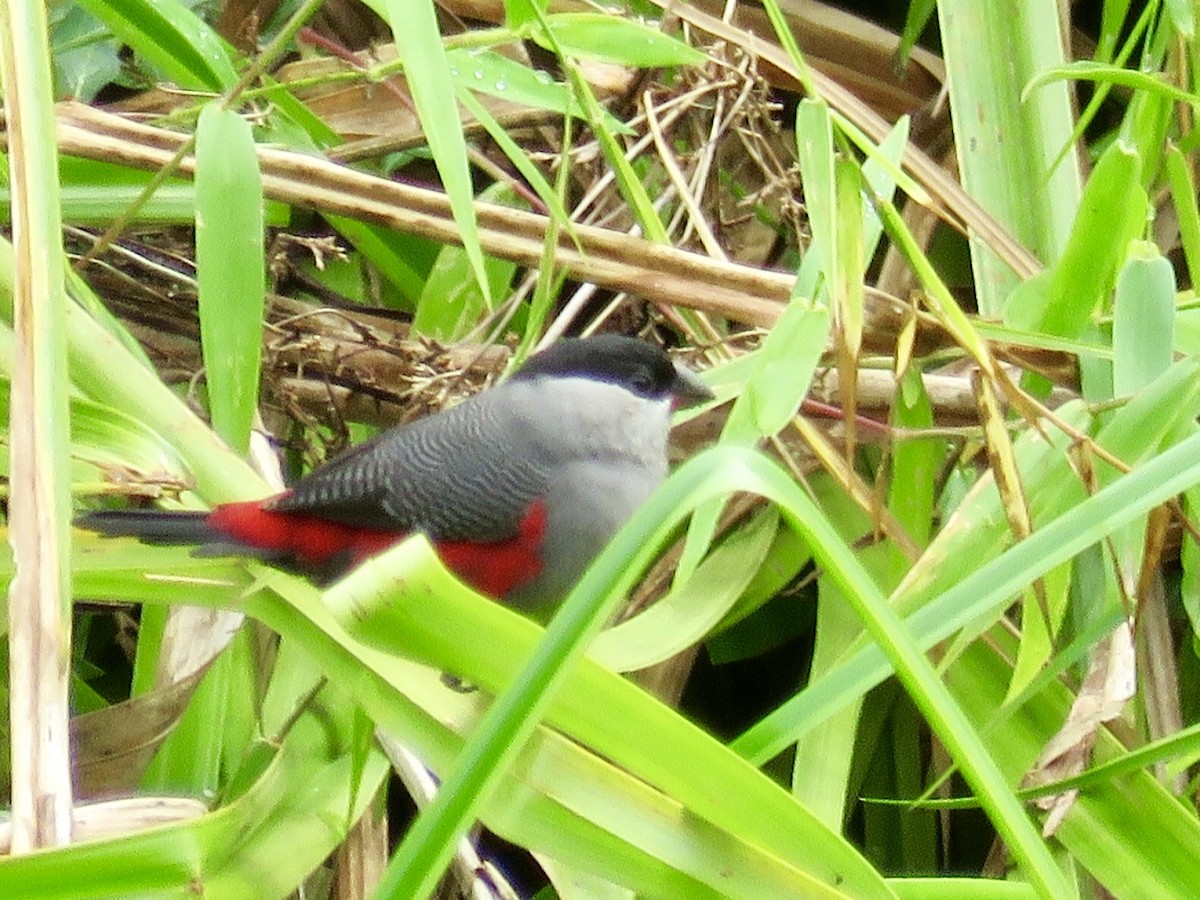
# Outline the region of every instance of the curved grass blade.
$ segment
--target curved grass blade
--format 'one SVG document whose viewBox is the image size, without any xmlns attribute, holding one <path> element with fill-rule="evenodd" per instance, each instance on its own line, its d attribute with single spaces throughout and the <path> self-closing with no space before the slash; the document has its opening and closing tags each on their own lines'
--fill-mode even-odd
<svg viewBox="0 0 1200 900">
<path fill-rule="evenodd" d="M 751 490 L 775 500 L 792 525 L 808 536 L 815 554 L 858 611 L 869 633 L 894 663 L 900 677 L 960 766 L 1028 877 L 1045 896 L 1071 896 L 1067 881 L 980 739 L 869 576 L 807 496 L 781 470 L 754 452 L 718 447 L 687 462 L 616 537 L 565 602 L 525 670 L 488 711 L 466 746 L 458 767 L 449 774 L 437 799 L 422 813 L 389 866 L 383 890 L 402 896 L 419 896 L 440 877 L 446 855 L 472 821 L 480 805 L 531 732 L 569 666 L 582 656 L 587 642 L 606 619 L 639 569 L 628 564 L 631 560 L 643 564 L 668 531 L 689 510 L 732 489 Z M 329 596 L 351 623 L 365 614 L 370 597 L 351 590 L 352 575 L 344 590 Z M 378 626 L 369 632 L 380 640 Z"/>
<path fill-rule="evenodd" d="M 113 34 L 159 69 L 171 80 L 185 89 L 221 93 L 236 85 L 237 75 L 225 43 L 215 31 L 189 9 L 175 0 L 80 0 L 80 5 L 109 28 Z"/>
</svg>

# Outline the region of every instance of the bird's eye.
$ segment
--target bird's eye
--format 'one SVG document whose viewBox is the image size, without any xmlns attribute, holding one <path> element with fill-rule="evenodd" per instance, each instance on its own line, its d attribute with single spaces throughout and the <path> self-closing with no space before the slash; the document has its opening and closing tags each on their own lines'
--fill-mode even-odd
<svg viewBox="0 0 1200 900">
<path fill-rule="evenodd" d="M 644 371 L 636 371 L 630 377 L 630 385 L 635 392 L 643 394 L 649 393 L 653 390 L 654 384 L 650 374 Z"/>
</svg>

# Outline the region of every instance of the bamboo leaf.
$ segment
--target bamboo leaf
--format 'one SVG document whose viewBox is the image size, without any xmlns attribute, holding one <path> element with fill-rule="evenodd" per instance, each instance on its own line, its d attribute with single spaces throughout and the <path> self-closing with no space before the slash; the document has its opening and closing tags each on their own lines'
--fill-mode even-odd
<svg viewBox="0 0 1200 900">
<path fill-rule="evenodd" d="M 238 115 L 211 104 L 202 111 L 197 131 L 196 216 L 196 255 L 202 344 L 213 427 L 234 449 L 247 453 L 251 426 L 257 410 L 265 296 L 264 235 L 261 178 L 249 125 Z"/>
<path fill-rule="evenodd" d="M 1175 310 L 1175 285 L 1173 267 L 1152 244 L 1140 242 L 1132 248 L 1132 254 L 1118 275 L 1114 303 L 1113 334 L 1113 373 L 1114 391 L 1119 396 L 1127 395 L 1143 388 L 1168 369 L 1173 358 Z"/>
<path fill-rule="evenodd" d="M 389 23 L 404 65 L 406 78 L 429 146 L 448 197 L 454 217 L 461 231 L 463 245 L 476 281 L 489 305 L 491 297 L 474 207 L 474 191 L 468 166 L 466 144 L 463 136 L 454 87 L 433 4 L 427 0 L 376 0 L 368 4 Z"/>
<path fill-rule="evenodd" d="M 596 59 L 630 67 L 660 67 L 702 64 L 707 58 L 705 54 L 658 30 L 634 21 L 602 13 L 553 13 L 545 18 L 562 53 L 581 59 Z M 548 49 L 554 48 L 546 43 Z"/>
<path fill-rule="evenodd" d="M 80 5 L 109 28 L 113 34 L 158 68 L 182 88 L 220 93 L 232 87 L 238 79 L 225 43 L 216 32 L 187 7 L 174 0 L 82 0 Z"/>
</svg>

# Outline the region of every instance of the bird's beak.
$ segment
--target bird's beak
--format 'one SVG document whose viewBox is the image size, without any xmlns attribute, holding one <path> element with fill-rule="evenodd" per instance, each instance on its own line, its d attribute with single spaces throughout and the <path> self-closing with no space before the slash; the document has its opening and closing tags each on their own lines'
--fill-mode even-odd
<svg viewBox="0 0 1200 900">
<path fill-rule="evenodd" d="M 673 408 L 678 409 L 687 408 L 714 399 L 714 393 L 699 377 L 696 373 L 676 362 L 675 367 L 676 376 L 673 386 Z"/>
</svg>

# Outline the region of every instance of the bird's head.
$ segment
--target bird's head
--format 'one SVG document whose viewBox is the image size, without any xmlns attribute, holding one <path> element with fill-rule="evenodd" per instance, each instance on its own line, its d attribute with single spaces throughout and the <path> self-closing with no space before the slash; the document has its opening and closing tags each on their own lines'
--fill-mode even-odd
<svg viewBox="0 0 1200 900">
<path fill-rule="evenodd" d="M 673 362 L 661 348 L 638 339 L 617 335 L 599 335 L 594 337 L 564 339 L 530 358 L 514 376 L 514 380 L 529 380 L 541 378 L 580 378 L 617 386 L 637 396 L 653 400 L 669 400 L 672 408 L 685 408 L 713 398 L 713 393 L 694 372 Z"/>
</svg>

